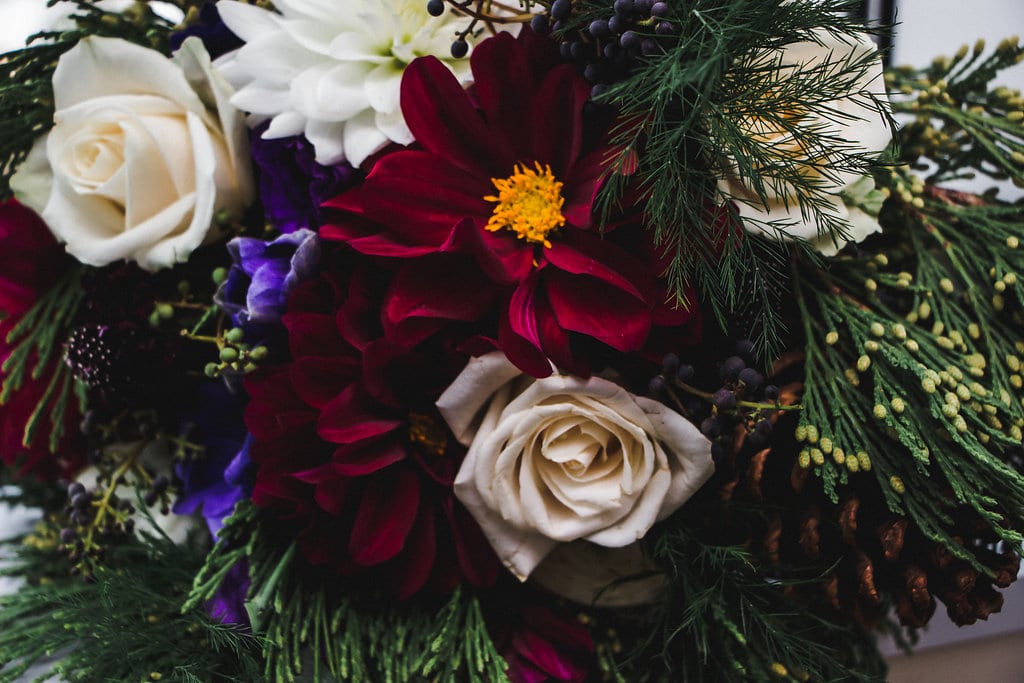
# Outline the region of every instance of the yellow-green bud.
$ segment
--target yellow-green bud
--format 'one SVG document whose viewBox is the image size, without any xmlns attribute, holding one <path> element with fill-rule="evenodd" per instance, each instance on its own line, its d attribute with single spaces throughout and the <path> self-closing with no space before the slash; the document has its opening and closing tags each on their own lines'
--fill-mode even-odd
<svg viewBox="0 0 1024 683">
<path fill-rule="evenodd" d="M 925 320 L 929 318 L 931 314 L 931 305 L 927 302 L 922 302 L 918 308 L 918 312 L 920 320 Z"/>
<path fill-rule="evenodd" d="M 861 355 L 858 359 L 856 365 L 858 372 L 864 372 L 868 370 L 871 364 L 871 358 L 867 355 Z"/>
<path fill-rule="evenodd" d="M 851 473 L 855 473 L 859 471 L 859 459 L 851 457 L 846 459 L 845 463 L 848 469 Z"/>
<path fill-rule="evenodd" d="M 968 426 L 966 421 L 962 415 L 957 415 L 953 421 L 953 425 L 956 430 L 960 433 L 964 433 L 968 430 Z"/>
<path fill-rule="evenodd" d="M 868 453 L 864 451 L 857 452 L 857 457 L 861 470 L 866 472 L 871 470 L 872 464 Z"/>
<path fill-rule="evenodd" d="M 942 291 L 947 294 L 953 293 L 955 288 L 953 283 L 951 279 L 947 278 L 942 278 L 939 282 L 939 286 Z"/>
<path fill-rule="evenodd" d="M 925 392 L 930 394 L 935 392 L 937 390 L 936 385 L 934 380 L 929 377 L 925 377 L 925 378 L 921 380 L 921 384 L 922 388 Z"/>
<path fill-rule="evenodd" d="M 819 431 L 817 426 L 812 424 L 807 424 L 807 441 L 813 444 L 818 442 L 819 438 Z"/>
<path fill-rule="evenodd" d="M 800 467 L 806 469 L 810 467 L 811 463 L 811 458 L 809 450 L 805 448 L 801 450 L 798 456 L 798 463 Z"/>
<path fill-rule="evenodd" d="M 880 347 L 877 341 L 871 340 L 867 340 L 864 345 L 865 350 L 873 353 L 878 351 Z"/>
<path fill-rule="evenodd" d="M 875 418 L 881 420 L 886 418 L 888 414 L 887 410 L 884 406 L 880 404 L 876 404 L 873 409 L 873 414 Z"/>
<path fill-rule="evenodd" d="M 835 462 L 840 465 L 844 464 L 846 457 L 845 452 L 841 449 L 838 448 L 833 451 L 832 456 Z"/>
<path fill-rule="evenodd" d="M 1002 296 L 997 294 L 993 296 L 991 302 L 993 307 L 997 312 L 1001 312 L 1005 306 L 1005 301 Z"/>
<path fill-rule="evenodd" d="M 875 292 L 878 286 L 876 281 L 870 278 L 869 278 L 864 281 L 865 289 L 869 292 Z"/>
<path fill-rule="evenodd" d="M 870 332 L 875 336 L 880 337 L 884 336 L 885 332 L 885 328 L 881 323 L 876 321 L 870 325 Z"/>
<path fill-rule="evenodd" d="M 960 384 L 962 385 L 957 386 L 955 391 L 958 398 L 963 402 L 969 401 L 971 398 L 971 391 L 966 385 Z"/>
<path fill-rule="evenodd" d="M 235 348 L 229 347 L 224 347 L 220 349 L 219 357 L 221 361 L 228 363 L 233 362 L 238 359 L 238 352 Z"/>
<path fill-rule="evenodd" d="M 836 344 L 839 340 L 839 336 L 838 332 L 833 330 L 827 333 L 825 337 L 825 343 L 831 346 Z"/>
<path fill-rule="evenodd" d="M 825 458 L 823 453 L 820 449 L 814 448 L 810 452 L 811 459 L 815 465 L 821 466 L 825 462 Z"/>
<path fill-rule="evenodd" d="M 967 329 L 969 337 L 973 340 L 978 340 L 981 336 L 981 331 L 979 325 L 976 323 L 970 323 Z"/>
<path fill-rule="evenodd" d="M 901 494 L 905 493 L 905 487 L 904 483 L 900 477 L 894 475 L 890 477 L 889 482 L 890 486 L 897 494 Z"/>
<path fill-rule="evenodd" d="M 908 339 L 904 345 L 910 353 L 916 353 L 921 349 L 917 341 L 912 339 Z"/>
<path fill-rule="evenodd" d="M 900 340 L 905 340 L 907 337 L 907 331 L 904 325 L 898 323 L 893 326 L 893 333 L 896 338 Z"/>
<path fill-rule="evenodd" d="M 794 438 L 799 442 L 803 442 L 807 440 L 807 425 L 803 424 L 798 424 L 794 432 Z"/>
<path fill-rule="evenodd" d="M 170 319 L 174 316 L 174 309 L 172 305 L 166 303 L 162 303 L 155 306 L 155 311 L 160 318 L 165 320 Z"/>
<path fill-rule="evenodd" d="M 906 409 L 906 405 L 904 401 L 898 397 L 894 397 L 890 402 L 890 406 L 895 414 L 900 414 L 904 413 Z"/>
</svg>

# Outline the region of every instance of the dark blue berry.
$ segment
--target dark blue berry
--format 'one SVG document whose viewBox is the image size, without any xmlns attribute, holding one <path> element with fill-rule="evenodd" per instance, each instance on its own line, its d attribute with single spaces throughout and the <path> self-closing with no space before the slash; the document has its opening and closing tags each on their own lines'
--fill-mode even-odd
<svg viewBox="0 0 1024 683">
<path fill-rule="evenodd" d="M 70 544 L 74 541 L 76 537 L 76 533 L 73 529 L 69 528 L 63 528 L 60 533 L 60 539 L 62 543 L 66 544 Z"/>
<path fill-rule="evenodd" d="M 660 51 L 657 42 L 652 39 L 648 38 L 641 41 L 641 54 L 645 56 L 652 56 L 658 54 Z"/>
<path fill-rule="evenodd" d="M 634 0 L 615 0 L 613 7 L 616 14 L 621 15 L 626 15 L 633 11 L 634 7 Z"/>
<path fill-rule="evenodd" d="M 573 59 L 580 61 L 584 60 L 587 55 L 587 46 L 585 43 L 576 41 L 570 44 L 570 53 Z"/>
<path fill-rule="evenodd" d="M 720 370 L 720 377 L 724 380 L 736 380 L 739 376 L 740 372 L 747 366 L 741 357 L 735 356 L 731 356 L 722 363 Z"/>
<path fill-rule="evenodd" d="M 615 42 L 609 42 L 604 45 L 602 51 L 605 57 L 610 59 L 616 56 L 619 52 L 620 48 Z"/>
<path fill-rule="evenodd" d="M 694 377 L 695 371 L 693 365 L 683 364 L 679 366 L 676 374 L 678 379 L 683 382 L 688 382 Z"/>
<path fill-rule="evenodd" d="M 659 395 L 665 388 L 666 384 L 664 379 L 661 375 L 656 375 L 650 379 L 648 386 L 649 393 L 653 395 Z"/>
<path fill-rule="evenodd" d="M 613 15 L 608 21 L 608 27 L 610 32 L 616 35 L 621 35 L 627 28 L 630 23 L 619 15 Z"/>
<path fill-rule="evenodd" d="M 670 12 L 670 8 L 666 2 L 655 2 L 651 8 L 650 12 L 652 16 L 660 18 L 667 16 Z"/>
<path fill-rule="evenodd" d="M 552 3 L 550 12 L 553 19 L 560 20 L 567 18 L 571 11 L 571 4 L 570 0 L 556 0 Z"/>
<path fill-rule="evenodd" d="M 756 390 L 764 383 L 764 377 L 756 370 L 748 367 L 739 372 L 738 379 L 752 390 Z"/>
<path fill-rule="evenodd" d="M 654 4 L 656 0 L 635 0 L 634 4 L 636 11 L 640 13 L 640 14 L 649 15 Z"/>
<path fill-rule="evenodd" d="M 68 487 L 67 491 L 69 498 L 73 498 L 79 494 L 85 493 L 86 489 L 84 485 L 79 482 L 72 482 Z"/>
<path fill-rule="evenodd" d="M 767 385 L 764 390 L 764 397 L 768 400 L 774 401 L 779 398 L 780 392 L 779 388 L 775 385 Z"/>
<path fill-rule="evenodd" d="M 458 59 L 466 56 L 469 47 L 467 42 L 461 38 L 452 43 L 451 48 L 451 53 L 454 58 Z"/>
<path fill-rule="evenodd" d="M 627 30 L 620 36 L 620 44 L 623 48 L 628 49 L 633 48 L 639 45 L 641 40 L 639 34 L 632 30 Z"/>
<path fill-rule="evenodd" d="M 79 493 L 72 497 L 70 502 L 72 507 L 76 510 L 84 510 L 91 504 L 91 498 L 87 493 L 83 492 Z"/>
<path fill-rule="evenodd" d="M 668 35 L 672 34 L 674 30 L 674 26 L 670 22 L 664 21 L 659 23 L 656 27 L 656 33 L 659 35 Z"/>
<path fill-rule="evenodd" d="M 559 46 L 560 55 L 566 60 L 571 59 L 572 55 L 572 43 L 561 43 Z"/>
<path fill-rule="evenodd" d="M 589 24 L 589 31 L 592 36 L 598 38 L 602 38 L 610 35 L 609 22 L 604 19 L 596 19 Z"/>
<path fill-rule="evenodd" d="M 427 5 L 427 10 L 430 15 L 435 17 L 443 15 L 445 5 L 444 0 L 428 0 Z"/>
<path fill-rule="evenodd" d="M 736 395 L 730 390 L 724 388 L 715 392 L 712 398 L 714 405 L 721 410 L 730 410 L 736 407 L 737 401 Z"/>
<path fill-rule="evenodd" d="M 600 63 L 591 63 L 586 66 L 583 73 L 584 78 L 590 83 L 596 83 L 602 80 L 602 69 Z"/>
<path fill-rule="evenodd" d="M 708 417 L 701 422 L 700 429 L 701 433 L 709 439 L 716 439 L 721 433 L 721 424 L 715 417 Z"/>
<path fill-rule="evenodd" d="M 590 93 L 591 98 L 599 98 L 609 90 L 609 86 L 603 83 L 599 83 L 592 86 Z"/>
<path fill-rule="evenodd" d="M 679 368 L 680 360 L 678 355 L 674 353 L 667 353 L 662 360 L 662 368 L 667 372 L 673 372 Z"/>
<path fill-rule="evenodd" d="M 548 33 L 550 27 L 550 23 L 547 15 L 539 14 L 534 16 L 531 22 L 531 27 L 534 32 L 540 35 L 544 35 Z"/>
<path fill-rule="evenodd" d="M 167 489 L 169 485 L 169 480 L 167 476 L 161 475 L 153 480 L 152 485 L 152 490 L 158 493 L 161 493 Z"/>
</svg>

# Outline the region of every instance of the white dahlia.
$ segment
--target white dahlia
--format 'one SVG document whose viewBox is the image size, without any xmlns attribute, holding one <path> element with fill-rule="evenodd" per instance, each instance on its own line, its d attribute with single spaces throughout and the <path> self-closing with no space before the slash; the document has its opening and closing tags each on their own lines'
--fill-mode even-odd
<svg viewBox="0 0 1024 683">
<path fill-rule="evenodd" d="M 217 66 L 237 91 L 231 103 L 250 114 L 251 127 L 270 119 L 264 138 L 271 139 L 304 134 L 315 148 L 317 162 L 327 165 L 345 161 L 357 165 L 390 142 L 409 144 L 413 139 L 403 119 L 399 101 L 401 79 L 405 66 L 419 56 L 433 55 L 443 60 L 465 85 L 471 78 L 468 58 L 452 59 L 450 49 L 458 31 L 467 27 L 469 19 L 448 11 L 438 18 L 427 13 L 423 0 L 275 0 L 276 13 L 231 0 L 223 0 L 216 5 L 225 24 L 246 43 L 242 47 L 218 60 Z"/>
</svg>

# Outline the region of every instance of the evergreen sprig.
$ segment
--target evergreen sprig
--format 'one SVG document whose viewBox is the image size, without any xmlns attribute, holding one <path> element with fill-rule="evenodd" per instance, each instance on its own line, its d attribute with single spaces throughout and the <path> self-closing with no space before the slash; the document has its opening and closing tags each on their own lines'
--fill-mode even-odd
<svg viewBox="0 0 1024 683">
<path fill-rule="evenodd" d="M 821 42 L 823 35 L 847 36 L 866 31 L 855 11 L 860 3 L 847 0 L 816 2 L 698 0 L 671 6 L 672 37 L 656 36 L 653 24 L 648 28 L 663 52 L 644 58 L 629 77 L 611 87 L 600 99 L 617 106 L 621 123 L 613 134 L 613 145 L 620 149 L 599 201 L 605 216 L 636 186 L 647 198 L 645 221 L 671 261 L 666 274 L 677 304 L 693 305 L 692 287 L 702 295 L 721 324 L 739 312 L 766 359 L 781 349 L 784 328 L 777 305 L 784 292 L 789 251 L 811 252 L 802 241 L 785 243 L 778 239 L 788 226 L 780 222 L 758 225 L 770 238 L 743 237 L 731 229 L 737 218 L 724 215 L 717 183 L 723 175 L 736 175 L 753 195 L 742 200 L 764 205 L 772 193 L 788 196 L 804 217 L 817 223 L 823 236 L 841 240 L 848 226 L 830 210 L 831 199 L 822 192 L 829 179 L 844 174 L 865 174 L 875 163 L 854 146 L 820 126 L 807 125 L 811 113 L 827 121 L 844 121 L 834 102 L 856 91 L 859 97 L 871 97 L 857 86 L 878 57 L 867 55 L 800 69 L 787 68 L 771 57 L 786 45 L 806 41 Z M 583 0 L 576 29 L 607 11 L 607 1 Z M 792 137 L 799 152 L 763 143 L 763 131 L 776 131 Z"/>
<path fill-rule="evenodd" d="M 0 598 L 0 683 L 14 683 L 35 663 L 49 668 L 37 681 L 55 676 L 70 683 L 94 683 L 98 681 L 171 681 L 175 683 L 253 683 L 261 679 L 258 641 L 239 627 L 218 623 L 199 609 L 182 612 L 181 606 L 203 555 L 163 538 L 144 536 L 137 541 L 111 551 L 107 566 L 97 571 L 91 583 L 48 575 L 56 554 L 56 543 L 13 544 L 18 560 L 1 574 L 32 582 L 14 594 Z"/>
<path fill-rule="evenodd" d="M 806 338 L 804 410 L 796 437 L 806 443 L 799 464 L 816 469 L 831 497 L 859 471 L 871 469 L 891 510 L 907 515 L 931 538 L 984 571 L 972 548 L 966 547 L 948 531 L 960 505 L 971 509 L 990 525 L 995 537 L 1019 547 L 1024 529 L 1024 477 L 1020 473 L 1021 438 L 1024 427 L 1024 342 L 1024 302 L 1017 279 L 1024 270 L 1021 245 L 1024 205 L 1000 201 L 994 190 L 979 196 L 936 185 L 972 173 L 1021 183 L 1023 115 L 1009 116 L 1024 107 L 1019 95 L 988 85 L 1000 69 L 1020 61 L 1024 48 L 1005 40 L 990 57 L 982 57 L 983 45 L 962 49 L 954 59 L 939 59 L 924 72 L 898 71 L 892 85 L 917 98 L 896 104 L 900 111 L 917 112 L 918 118 L 900 133 L 904 160 L 931 174 L 927 182 L 906 166 L 878 174 L 878 182 L 890 196 L 881 216 L 887 237 L 873 249 L 837 261 L 829 271 L 806 263 L 796 269 L 797 295 Z"/>
<path fill-rule="evenodd" d="M 778 577 L 757 564 L 744 548 L 720 544 L 699 536 L 678 519 L 668 528 L 660 531 L 653 550 L 654 557 L 666 567 L 669 581 L 666 595 L 656 608 L 655 618 L 638 648 L 613 666 L 611 673 L 617 680 L 633 683 L 657 683 L 673 681 L 737 683 L 791 681 L 884 681 L 885 665 L 868 635 L 786 597 L 786 585 L 815 578 Z"/>
<path fill-rule="evenodd" d="M 173 25 L 153 12 L 146 2 L 138 2 L 123 13 L 110 12 L 98 7 L 98 0 L 47 0 L 48 7 L 67 2 L 75 6 L 71 19 L 76 27 L 65 31 L 41 32 L 29 37 L 27 47 L 0 55 L 0 127 L 5 132 L 0 138 L 0 200 L 10 199 L 10 178 L 26 158 L 36 140 L 49 131 L 53 124 L 54 104 L 52 77 L 60 56 L 76 45 L 81 38 L 90 35 L 118 37 L 146 46 L 164 50 Z"/>
<path fill-rule="evenodd" d="M 445 605 L 410 601 L 402 603 L 346 591 L 335 580 L 328 583 L 298 557 L 295 544 L 282 548 L 281 539 L 263 526 L 257 507 L 243 500 L 229 518 L 202 570 L 197 575 L 185 609 L 193 608 L 212 598 L 228 573 L 238 562 L 248 562 L 251 584 L 246 605 L 254 630 L 264 636 L 265 677 L 276 682 L 294 681 L 304 673 L 313 681 L 401 683 L 405 681 L 428 680 L 440 683 L 503 683 L 506 665 L 493 644 L 476 597 L 464 588 L 456 590 Z"/>
<path fill-rule="evenodd" d="M 83 295 L 80 279 L 81 271 L 80 267 L 70 267 L 61 277 L 8 332 L 5 343 L 12 350 L 0 367 L 0 405 L 6 404 L 23 386 L 27 379 L 39 380 L 49 375 L 49 381 L 25 425 L 22 442 L 25 447 L 31 446 L 44 423 L 48 434 L 50 452 L 56 454 L 65 433 L 65 418 L 70 400 L 75 399 L 81 404 L 85 398 L 82 389 L 74 380 L 62 357 L 63 344 L 68 328 L 78 311 Z"/>
</svg>

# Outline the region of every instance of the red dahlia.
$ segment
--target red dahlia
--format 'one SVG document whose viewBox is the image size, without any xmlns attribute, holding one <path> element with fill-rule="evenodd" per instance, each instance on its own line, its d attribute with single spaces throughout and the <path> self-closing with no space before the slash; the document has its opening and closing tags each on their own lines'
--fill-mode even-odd
<svg viewBox="0 0 1024 683">
<path fill-rule="evenodd" d="M 248 377 L 245 385 L 251 397 L 244 419 L 255 440 L 250 455 L 257 469 L 253 500 L 297 526 L 301 551 L 308 560 L 354 578 L 365 575 L 377 586 L 388 586 L 398 597 L 407 597 L 426 587 L 445 593 L 463 579 L 478 585 L 494 582 L 499 564 L 473 520 L 454 497 L 451 486 L 464 452 L 448 432 L 432 404 L 465 362 L 463 357 L 448 351 L 438 334 L 412 348 L 400 348 L 383 338 L 379 323 L 384 276 L 364 268 L 353 268 L 349 278 L 326 274 L 299 287 L 292 295 L 283 322 L 288 331 L 291 362 Z"/>
<path fill-rule="evenodd" d="M 590 338 L 624 353 L 641 349 L 654 325 L 679 325 L 691 318 L 691 311 L 670 309 L 653 261 L 642 256 L 652 250 L 626 248 L 643 231 L 637 223 L 606 227 L 604 236 L 592 218 L 592 207 L 611 151 L 603 142 L 606 125 L 583 114 L 589 88 L 570 65 L 557 65 L 552 43 L 525 30 L 518 39 L 502 33 L 479 44 L 471 57 L 476 90 L 465 92 L 452 74 L 434 57 L 417 58 L 406 70 L 401 87 L 401 109 L 418 146 L 387 154 L 378 160 L 364 183 L 324 204 L 337 210 L 320 232 L 324 238 L 342 240 L 361 253 L 407 260 L 389 294 L 401 310 L 420 319 L 472 320 L 478 310 L 463 303 L 468 292 L 481 301 L 491 295 L 499 302 L 498 345 L 522 370 L 540 377 L 551 373 L 549 358 L 562 368 L 582 374 L 588 370 L 573 349 L 574 339 Z M 465 261 L 457 288 L 423 287 L 423 283 L 451 280 L 452 256 Z M 424 258 L 443 252 L 449 259 Z"/>
</svg>

